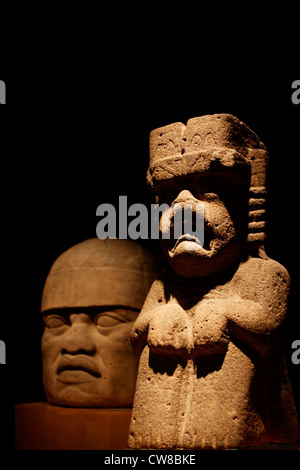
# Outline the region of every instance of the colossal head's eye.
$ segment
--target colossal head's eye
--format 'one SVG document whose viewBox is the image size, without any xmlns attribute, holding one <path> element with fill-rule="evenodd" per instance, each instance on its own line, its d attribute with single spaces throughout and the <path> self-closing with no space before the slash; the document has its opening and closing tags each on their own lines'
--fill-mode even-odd
<svg viewBox="0 0 300 470">
<path fill-rule="evenodd" d="M 122 323 L 130 322 L 135 320 L 137 314 L 134 310 L 122 308 L 117 308 L 110 311 L 103 311 L 95 317 L 95 324 L 102 328 L 108 328 L 116 326 Z"/>
<path fill-rule="evenodd" d="M 102 313 L 98 315 L 97 316 L 95 320 L 96 325 L 105 328 L 112 327 L 117 325 L 124 321 L 125 320 L 116 317 L 115 315 L 106 313 Z"/>
<path fill-rule="evenodd" d="M 57 315 L 45 315 L 44 317 L 44 321 L 45 327 L 52 329 L 60 328 L 63 327 L 68 326 L 66 319 L 61 316 Z"/>
</svg>

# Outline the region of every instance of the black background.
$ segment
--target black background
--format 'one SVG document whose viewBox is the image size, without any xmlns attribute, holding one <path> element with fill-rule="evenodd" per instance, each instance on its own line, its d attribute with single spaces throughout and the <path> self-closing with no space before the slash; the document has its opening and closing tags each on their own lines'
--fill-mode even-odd
<svg viewBox="0 0 300 470">
<path fill-rule="evenodd" d="M 177 121 L 185 122 L 192 117 L 214 113 L 232 113 L 257 133 L 268 149 L 270 160 L 269 214 L 267 253 L 286 267 L 292 278 L 292 288 L 284 338 L 287 362 L 297 407 L 300 414 L 300 367 L 291 363 L 291 343 L 300 337 L 298 295 L 300 276 L 298 269 L 299 223 L 299 138 L 300 106 L 291 104 L 292 82 L 298 78 L 295 62 L 288 57 L 292 41 L 280 47 L 265 29 L 264 19 L 258 14 L 249 27 L 240 20 L 238 29 L 223 22 L 221 13 L 218 20 L 187 6 L 180 11 L 174 7 L 164 13 L 160 4 L 113 5 L 111 12 L 90 2 L 65 0 L 46 2 L 47 10 L 41 10 L 39 20 L 27 22 L 32 31 L 25 43 L 19 40 L 17 60 L 3 58 L 3 74 L 0 78 L 6 80 L 8 107 L 2 125 L 3 138 L 6 144 L 1 161 L 2 261 L 2 293 L 4 311 L 1 315 L 0 339 L 5 340 L 7 351 L 7 364 L 0 367 L 2 407 L 6 422 L 3 446 L 13 447 L 13 404 L 45 400 L 42 384 L 40 341 L 42 330 L 40 303 L 43 286 L 51 265 L 61 253 L 76 243 L 96 235 L 96 206 L 105 202 L 117 205 L 119 195 L 128 195 L 128 205 L 136 202 L 149 204 L 153 201 L 146 185 L 146 173 L 148 162 L 148 136 L 152 129 Z"/>
</svg>

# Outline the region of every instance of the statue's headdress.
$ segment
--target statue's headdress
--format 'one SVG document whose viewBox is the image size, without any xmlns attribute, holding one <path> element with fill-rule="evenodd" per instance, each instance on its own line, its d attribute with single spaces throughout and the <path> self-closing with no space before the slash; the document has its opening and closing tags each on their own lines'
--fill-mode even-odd
<svg viewBox="0 0 300 470">
<path fill-rule="evenodd" d="M 253 131 L 237 118 L 229 114 L 216 114 L 196 117 L 189 120 L 185 126 L 181 121 L 153 130 L 150 134 L 150 162 L 147 176 L 147 180 L 155 194 L 159 191 L 160 182 L 171 178 L 200 173 L 222 167 L 232 168 L 250 166 L 251 170 L 249 198 L 248 243 L 258 247 L 263 246 L 266 235 L 265 231 L 266 175 L 268 156 L 264 145 Z"/>
</svg>

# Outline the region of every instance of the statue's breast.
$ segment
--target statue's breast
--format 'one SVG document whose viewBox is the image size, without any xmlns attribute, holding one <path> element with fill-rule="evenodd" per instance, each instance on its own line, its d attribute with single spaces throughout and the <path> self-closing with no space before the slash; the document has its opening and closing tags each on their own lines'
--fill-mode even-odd
<svg viewBox="0 0 300 470">
<path fill-rule="evenodd" d="M 175 353 L 184 350 L 188 353 L 197 354 L 210 354 L 220 353 L 226 350 L 229 339 L 227 328 L 226 310 L 224 298 L 214 298 L 210 296 L 200 300 L 187 310 L 180 305 L 177 300 L 173 298 L 166 304 L 154 309 L 148 313 L 149 317 L 147 344 L 151 348 L 167 349 L 169 353 L 173 351 Z"/>
</svg>

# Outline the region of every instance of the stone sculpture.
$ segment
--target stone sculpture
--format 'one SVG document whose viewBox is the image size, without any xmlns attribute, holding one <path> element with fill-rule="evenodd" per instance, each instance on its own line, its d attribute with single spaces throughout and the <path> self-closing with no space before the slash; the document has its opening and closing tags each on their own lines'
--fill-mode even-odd
<svg viewBox="0 0 300 470">
<path fill-rule="evenodd" d="M 227 113 L 191 118 L 186 124 L 175 123 L 153 130 L 150 134 L 150 163 L 147 179 L 159 203 L 178 204 L 194 204 L 200 201 L 204 206 L 204 246 L 185 234 L 177 239 L 161 240 L 161 245 L 169 266 L 153 284 L 132 331 L 131 338 L 135 349 L 140 355 L 138 374 L 129 437 L 129 448 L 192 449 L 218 449 L 257 446 L 267 443 L 296 442 L 300 437 L 296 411 L 287 372 L 280 336 L 287 308 L 290 281 L 286 269 L 266 255 L 265 250 L 267 151 L 254 132 L 236 118 Z"/>
<path fill-rule="evenodd" d="M 97 238 L 87 240 L 74 246 L 58 257 L 51 269 L 46 281 L 43 293 L 41 309 L 45 326 L 42 338 L 43 382 L 48 401 L 52 404 L 85 407 L 132 407 L 138 359 L 132 348 L 130 341 L 130 332 L 134 321 L 142 306 L 154 278 L 154 260 L 149 251 L 136 242 L 128 240 L 109 239 L 103 240 Z"/>
</svg>

